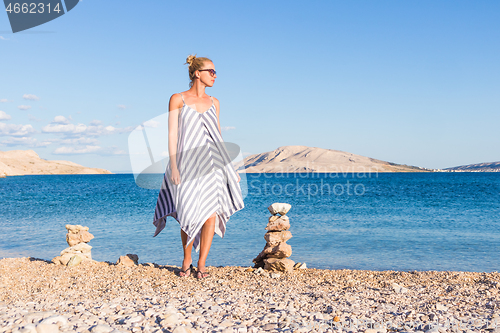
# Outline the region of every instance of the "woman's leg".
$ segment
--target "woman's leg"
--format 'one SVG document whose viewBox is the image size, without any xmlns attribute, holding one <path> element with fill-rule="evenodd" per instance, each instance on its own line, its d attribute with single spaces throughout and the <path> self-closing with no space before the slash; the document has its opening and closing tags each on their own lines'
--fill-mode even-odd
<svg viewBox="0 0 500 333">
<path fill-rule="evenodd" d="M 184 259 L 182 265 L 181 270 L 184 271 L 188 268 L 192 262 L 191 253 L 192 252 L 193 240 L 186 248 L 187 238 L 188 240 L 188 236 L 181 228 L 181 238 L 183 246 L 184 255 Z"/>
<path fill-rule="evenodd" d="M 206 259 L 208 255 L 211 245 L 215 231 L 215 227 L 216 213 L 214 213 L 211 217 L 206 220 L 203 226 L 201 231 L 200 244 L 200 253 L 197 267 L 198 271 L 202 272 L 206 271 L 205 267 Z"/>
</svg>

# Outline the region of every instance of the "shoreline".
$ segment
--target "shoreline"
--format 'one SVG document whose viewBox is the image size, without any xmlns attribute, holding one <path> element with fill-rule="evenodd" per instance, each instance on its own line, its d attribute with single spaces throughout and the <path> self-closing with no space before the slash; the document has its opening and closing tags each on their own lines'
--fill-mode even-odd
<svg viewBox="0 0 500 333">
<path fill-rule="evenodd" d="M 406 332 L 430 331 L 435 323 L 442 325 L 438 332 L 452 332 L 453 326 L 483 332 L 500 326 L 500 273 L 433 271 L 399 271 L 335 270 L 308 268 L 285 273 L 266 272 L 257 274 L 244 266 L 206 267 L 211 276 L 201 281 L 193 277 L 183 278 L 178 277 L 179 266 L 144 263 L 134 267 L 121 266 L 105 262 L 83 262 L 75 267 L 60 266 L 40 259 L 23 257 L 0 259 L 0 332 L 10 332 L 23 327 L 31 328 L 43 321 L 53 321 L 59 331 L 98 332 L 214 332 L 337 332 L 340 326 L 351 332 L 382 333 L 400 326 Z"/>
</svg>

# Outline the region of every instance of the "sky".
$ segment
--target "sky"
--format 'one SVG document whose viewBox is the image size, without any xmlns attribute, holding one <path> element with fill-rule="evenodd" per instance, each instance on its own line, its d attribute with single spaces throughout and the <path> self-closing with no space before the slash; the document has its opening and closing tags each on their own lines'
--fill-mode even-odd
<svg viewBox="0 0 500 333">
<path fill-rule="evenodd" d="M 444 168 L 467 164 L 500 161 L 500 36 L 500 1 L 212 1 L 164 1 L 82 0 L 72 11 L 54 20 L 23 32 L 12 33 L 6 12 L 0 15 L 0 150 L 33 149 L 44 159 L 72 161 L 90 167 L 104 168 L 116 172 L 131 172 L 128 139 L 136 126 L 167 113 L 170 95 L 189 89 L 188 68 L 184 63 L 188 55 L 205 56 L 213 60 L 217 73 L 216 84 L 205 92 L 219 99 L 222 134 L 225 141 L 239 144 L 244 156 L 271 151 L 281 146 L 299 145 L 344 151 L 396 163 L 432 168 Z"/>
</svg>

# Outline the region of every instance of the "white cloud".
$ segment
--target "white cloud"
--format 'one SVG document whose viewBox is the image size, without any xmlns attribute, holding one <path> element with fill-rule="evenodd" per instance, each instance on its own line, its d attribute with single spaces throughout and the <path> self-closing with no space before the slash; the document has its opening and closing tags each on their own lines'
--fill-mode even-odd
<svg viewBox="0 0 500 333">
<path fill-rule="evenodd" d="M 64 147 L 60 147 L 56 149 L 53 153 L 54 154 L 60 154 L 64 155 L 69 154 L 83 154 L 94 153 L 102 149 L 100 146 L 94 146 L 88 145 L 84 148 Z"/>
<path fill-rule="evenodd" d="M 0 120 L 10 120 L 11 118 L 12 117 L 3 111 L 0 111 Z"/>
<path fill-rule="evenodd" d="M 24 105 L 20 105 L 19 107 L 18 105 L 18 109 L 22 110 L 26 110 L 31 109 L 31 106 Z"/>
<path fill-rule="evenodd" d="M 98 120 L 92 120 L 90 123 L 90 125 L 94 125 L 94 126 L 102 124 L 102 121 Z"/>
<path fill-rule="evenodd" d="M 161 124 L 157 121 L 153 120 L 149 120 L 145 122 L 142 124 L 146 127 L 148 127 L 155 128 L 157 127 Z"/>
<path fill-rule="evenodd" d="M 56 116 L 52 122 L 52 123 L 65 124 L 69 124 L 69 120 L 65 117 L 61 115 L 62 116 Z"/>
<path fill-rule="evenodd" d="M 0 40 L 10 40 L 2 36 L 0 36 Z"/>
<path fill-rule="evenodd" d="M 40 99 L 38 96 L 31 94 L 24 94 L 22 97 L 23 99 L 28 100 L 36 101 Z"/>
<path fill-rule="evenodd" d="M 122 150 L 115 146 L 111 147 L 102 147 L 95 145 L 87 145 L 84 147 L 60 147 L 55 150 L 53 154 L 67 155 L 78 154 L 88 154 L 109 155 L 124 155 L 128 153 L 126 151 Z"/>
<path fill-rule="evenodd" d="M 59 141 L 59 142 L 63 144 L 76 145 L 82 145 L 87 144 L 96 145 L 100 142 L 97 139 L 93 138 L 87 138 L 81 137 L 79 138 L 63 139 Z"/>
<path fill-rule="evenodd" d="M 33 125 L 27 124 L 29 125 L 20 125 L 10 124 L 0 123 L 0 136 L 24 136 L 36 132 L 32 126 Z"/>
<path fill-rule="evenodd" d="M 80 134 L 86 131 L 87 127 L 86 125 L 79 123 L 81 124 L 76 125 L 72 124 L 50 124 L 43 127 L 42 130 L 43 133 L 55 133 L 76 134 Z"/>
<path fill-rule="evenodd" d="M 77 125 L 72 124 L 68 122 L 64 122 L 65 118 L 61 116 L 57 116 L 53 122 L 43 127 L 42 130 L 43 133 L 61 133 L 67 136 L 73 136 L 77 135 L 88 136 L 92 136 L 96 137 L 106 135 L 123 133 L 132 131 L 133 127 L 120 128 L 116 128 L 112 126 L 94 125 L 97 121 L 93 121 L 89 126 L 81 123 Z"/>
<path fill-rule="evenodd" d="M 0 99 L 0 103 L 5 103 L 9 101 L 6 99 Z"/>
<path fill-rule="evenodd" d="M 126 105 L 120 105 L 122 104 L 116 106 L 119 107 L 117 108 L 124 110 L 122 109 L 126 109 Z"/>
<path fill-rule="evenodd" d="M 10 146 L 20 146 L 18 145 L 33 147 L 45 147 L 51 144 L 51 141 L 45 141 L 39 142 L 36 138 L 26 137 L 11 137 L 6 140 L 0 141 L 0 144 Z"/>
<path fill-rule="evenodd" d="M 221 127 L 221 131 L 226 131 L 235 129 L 235 127 L 231 126 L 227 126 L 225 127 Z"/>
</svg>

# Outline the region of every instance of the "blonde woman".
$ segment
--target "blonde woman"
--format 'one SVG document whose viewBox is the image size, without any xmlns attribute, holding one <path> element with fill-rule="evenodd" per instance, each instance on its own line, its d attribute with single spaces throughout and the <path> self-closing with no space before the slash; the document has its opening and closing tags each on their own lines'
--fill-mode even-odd
<svg viewBox="0 0 500 333">
<path fill-rule="evenodd" d="M 244 207 L 241 189 L 239 184 L 240 178 L 233 166 L 221 135 L 219 116 L 220 106 L 218 99 L 206 94 L 205 89 L 213 86 L 217 77 L 213 62 L 207 58 L 190 55 L 186 62 L 189 66 L 190 89 L 181 93 L 172 94 L 169 104 L 168 132 L 168 147 L 170 162 L 167 167 L 155 210 L 154 224 L 156 228 L 155 236 L 164 228 L 167 216 L 173 216 L 180 224 L 184 258 L 179 276 L 188 277 L 193 270 L 199 279 L 208 277 L 205 265 L 214 234 L 224 237 L 227 222 L 232 214 Z M 193 268 L 191 254 L 193 245 L 199 256 L 196 272 Z"/>
</svg>

